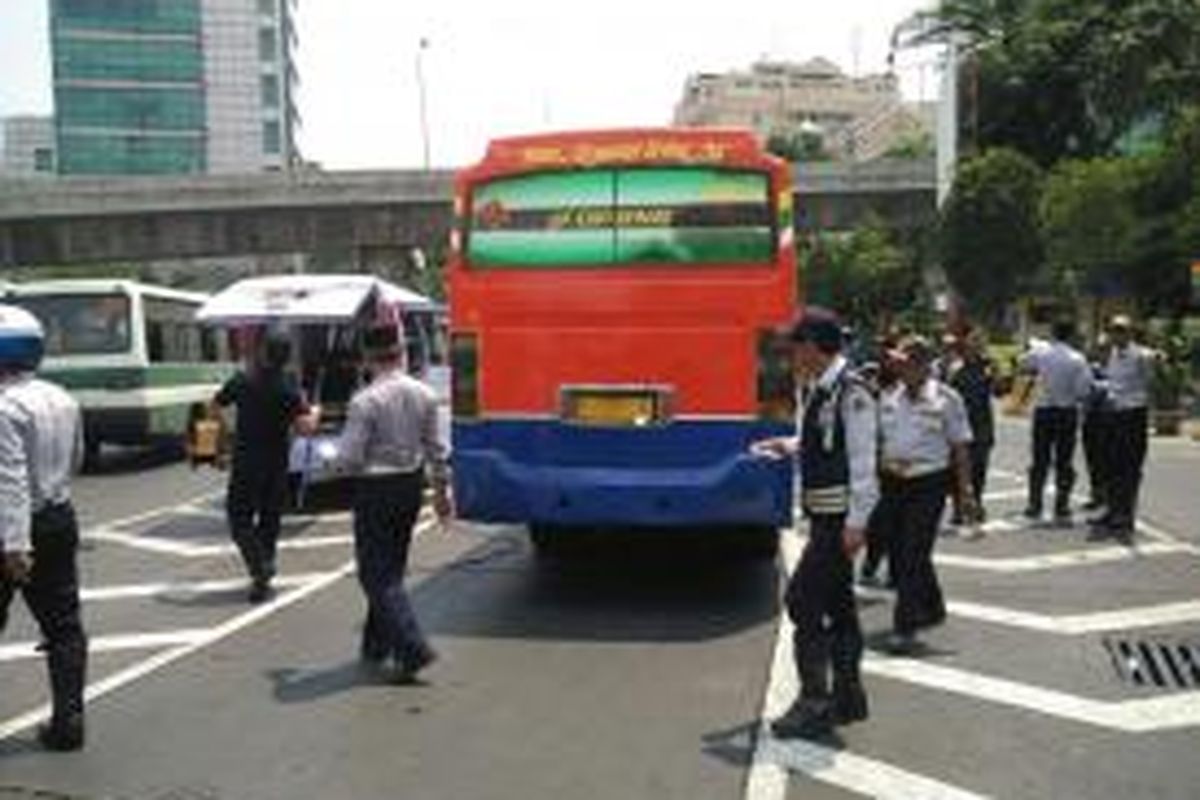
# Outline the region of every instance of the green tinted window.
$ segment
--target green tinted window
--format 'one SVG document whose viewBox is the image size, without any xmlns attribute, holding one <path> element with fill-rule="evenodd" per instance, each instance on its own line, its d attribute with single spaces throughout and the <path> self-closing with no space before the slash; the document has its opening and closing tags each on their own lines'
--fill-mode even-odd
<svg viewBox="0 0 1200 800">
<path fill-rule="evenodd" d="M 198 33 L 201 27 L 200 0 L 53 0 L 51 17 L 53 26 L 57 28 L 104 30 L 119 30 L 161 33 Z"/>
<path fill-rule="evenodd" d="M 498 179 L 475 188 L 467 238 L 469 264 L 479 267 L 558 266 L 663 263 L 764 263 L 775 255 L 768 181 L 765 173 L 702 168 L 633 168 L 620 170 L 607 169 L 554 173 Z"/>
<path fill-rule="evenodd" d="M 200 130 L 205 125 L 205 104 L 200 88 L 158 89 L 105 89 L 60 87 L 56 92 L 56 104 L 63 127 L 92 127 L 118 129 L 125 131 L 150 130 Z"/>
<path fill-rule="evenodd" d="M 96 135 L 61 133 L 59 139 L 59 171 L 63 174 L 174 174 L 203 172 L 206 164 L 205 140 L 199 136 Z"/>
<path fill-rule="evenodd" d="M 158 41 L 82 39 L 63 36 L 56 41 L 54 48 L 54 70 L 57 79 L 94 79 L 160 81 L 200 81 L 203 75 L 203 64 L 198 41 Z"/>
</svg>

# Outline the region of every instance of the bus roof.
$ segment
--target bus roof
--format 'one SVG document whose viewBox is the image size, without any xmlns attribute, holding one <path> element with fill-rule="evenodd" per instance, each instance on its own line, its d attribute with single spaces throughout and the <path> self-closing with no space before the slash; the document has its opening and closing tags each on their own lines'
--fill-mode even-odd
<svg viewBox="0 0 1200 800">
<path fill-rule="evenodd" d="M 431 298 L 369 275 L 350 274 L 288 275 L 249 277 L 234 283 L 212 297 L 196 314 L 199 321 L 220 324 L 258 324 L 278 321 L 299 324 L 315 324 L 348 322 L 360 315 L 368 301 L 374 298 L 385 305 L 409 309 L 433 309 L 439 307 Z"/>
<path fill-rule="evenodd" d="M 566 169 L 608 165 L 665 164 L 745 164 L 771 158 L 763 150 L 751 130 L 735 128 L 632 128 L 548 133 L 494 139 L 489 144 L 483 164 L 492 170 Z"/>
<path fill-rule="evenodd" d="M 5 293 L 14 296 L 33 296 L 107 294 L 119 293 L 124 294 L 138 294 L 193 303 L 199 305 L 209 298 L 209 294 L 187 291 L 124 279 L 98 279 L 56 279 L 9 283 L 4 286 Z"/>
</svg>

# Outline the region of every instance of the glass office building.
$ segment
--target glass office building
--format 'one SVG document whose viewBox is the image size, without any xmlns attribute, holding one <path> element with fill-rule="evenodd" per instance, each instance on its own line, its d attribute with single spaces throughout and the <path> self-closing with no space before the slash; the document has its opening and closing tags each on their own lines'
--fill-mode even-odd
<svg viewBox="0 0 1200 800">
<path fill-rule="evenodd" d="M 296 43 L 294 24 L 295 0 L 51 0 L 50 13 L 58 171 L 62 174 L 160 174 L 253 171 L 288 168 L 298 160 L 294 135 L 298 120 L 294 99 L 296 74 L 292 58 Z"/>
</svg>

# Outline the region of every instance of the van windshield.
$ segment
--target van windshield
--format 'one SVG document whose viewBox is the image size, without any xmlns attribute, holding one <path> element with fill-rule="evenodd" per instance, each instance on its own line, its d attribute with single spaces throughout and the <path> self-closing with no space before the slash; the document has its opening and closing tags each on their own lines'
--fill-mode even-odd
<svg viewBox="0 0 1200 800">
<path fill-rule="evenodd" d="M 15 296 L 10 299 L 12 303 L 27 310 L 40 320 L 45 332 L 45 354 L 50 356 L 105 354 L 129 352 L 131 346 L 130 325 L 130 305 L 128 297 L 121 294 L 46 295 Z"/>
</svg>

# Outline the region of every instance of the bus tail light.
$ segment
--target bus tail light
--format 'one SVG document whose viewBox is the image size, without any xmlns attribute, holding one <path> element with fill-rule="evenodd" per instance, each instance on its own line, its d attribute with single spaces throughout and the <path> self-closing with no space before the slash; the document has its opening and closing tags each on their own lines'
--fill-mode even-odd
<svg viewBox="0 0 1200 800">
<path fill-rule="evenodd" d="M 474 418 L 479 416 L 479 383 L 478 334 L 471 332 L 452 332 L 451 337 L 451 357 L 452 375 L 451 379 L 452 397 L 452 413 L 454 418 Z"/>
<path fill-rule="evenodd" d="M 792 422 L 795 410 L 794 382 L 791 359 L 791 349 L 786 335 L 777 330 L 763 329 L 758 332 L 757 343 L 757 389 L 758 415 L 760 419 L 781 422 Z"/>
</svg>

